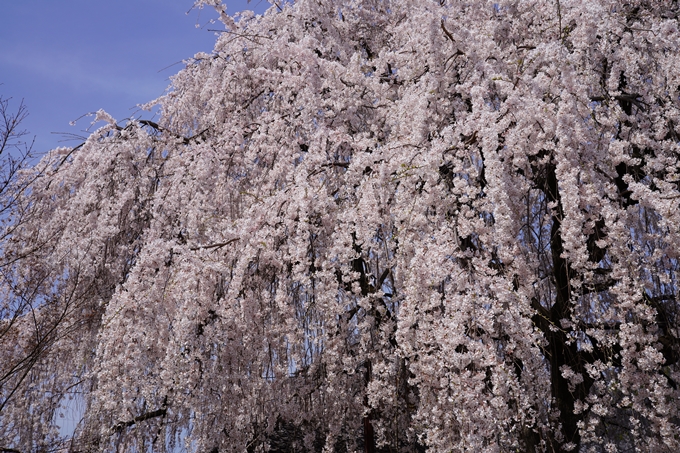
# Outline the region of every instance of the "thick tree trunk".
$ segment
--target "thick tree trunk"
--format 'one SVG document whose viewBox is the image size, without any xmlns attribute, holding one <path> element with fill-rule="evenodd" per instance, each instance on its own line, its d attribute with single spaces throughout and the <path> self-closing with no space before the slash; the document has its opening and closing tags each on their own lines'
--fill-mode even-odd
<svg viewBox="0 0 680 453">
<path fill-rule="evenodd" d="M 545 193 L 549 201 L 557 203 L 552 219 L 550 242 L 556 295 L 549 312 L 550 323 L 543 331 L 548 342 L 547 357 L 550 363 L 550 369 L 552 396 L 559 412 L 559 416 L 565 443 L 571 443 L 576 446 L 574 451 L 579 451 L 581 442 L 579 433 L 578 424 L 580 417 L 573 412 L 576 400 L 583 400 L 588 394 L 592 382 L 584 368 L 584 360 L 574 341 L 570 341 L 569 334 L 570 329 L 562 327 L 562 319 L 571 319 L 571 292 L 570 279 L 574 277 L 573 272 L 564 256 L 564 249 L 561 233 L 561 222 L 564 216 L 555 169 L 555 163 L 551 162 L 546 169 Z M 583 376 L 583 381 L 570 389 L 569 381 L 562 376 L 563 366 L 569 366 L 573 372 Z"/>
</svg>

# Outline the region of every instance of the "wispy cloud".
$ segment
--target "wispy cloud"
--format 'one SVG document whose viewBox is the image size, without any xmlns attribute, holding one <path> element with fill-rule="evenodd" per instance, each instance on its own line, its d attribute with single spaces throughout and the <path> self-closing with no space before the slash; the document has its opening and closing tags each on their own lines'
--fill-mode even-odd
<svg viewBox="0 0 680 453">
<path fill-rule="evenodd" d="M 82 91 L 135 98 L 138 102 L 145 102 L 161 94 L 168 83 L 160 73 L 155 77 L 143 74 L 134 74 L 133 70 L 120 71 L 68 52 L 51 50 L 47 52 L 33 48 L 25 49 L 15 44 L 11 45 L 0 40 L 0 67 L 5 66 L 5 70 L 22 72 L 29 76 L 35 76 L 45 79 L 47 82 Z"/>
</svg>

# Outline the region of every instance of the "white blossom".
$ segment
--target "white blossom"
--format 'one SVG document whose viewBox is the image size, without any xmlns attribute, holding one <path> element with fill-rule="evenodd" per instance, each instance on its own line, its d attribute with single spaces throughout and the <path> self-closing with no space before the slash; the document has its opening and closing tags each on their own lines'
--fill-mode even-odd
<svg viewBox="0 0 680 453">
<path fill-rule="evenodd" d="M 21 177 L 27 187 L 3 225 L 0 331 L 0 447 L 25 452 L 59 448 L 88 451 L 357 451 L 417 451 L 678 451 L 679 353 L 678 305 L 680 86 L 678 7 L 674 2 L 552 1 L 301 0 L 273 5 L 264 16 L 230 17 L 220 2 L 198 1 L 216 9 L 227 32 L 219 34 L 212 54 L 198 54 L 174 77 L 168 93 L 146 107 L 160 106 L 161 120 L 119 123 L 100 110 L 96 119 L 108 122 L 77 148 L 54 150 Z M 65 437 L 57 428 L 57 416 L 70 395 L 83 404 L 82 419 Z"/>
</svg>

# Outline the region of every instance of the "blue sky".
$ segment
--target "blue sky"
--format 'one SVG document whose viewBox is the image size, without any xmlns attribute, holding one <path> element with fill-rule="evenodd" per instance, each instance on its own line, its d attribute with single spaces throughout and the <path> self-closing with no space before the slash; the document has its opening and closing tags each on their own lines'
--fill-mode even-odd
<svg viewBox="0 0 680 453">
<path fill-rule="evenodd" d="M 87 135 L 93 117 L 83 117 L 72 127 L 69 122 L 102 108 L 120 121 L 138 112 L 135 106 L 161 96 L 169 83 L 168 78 L 183 67 L 181 62 L 199 52 L 210 52 L 217 37 L 210 29 L 222 28 L 220 23 L 210 24 L 217 16 L 213 9 L 192 10 L 193 0 L 0 0 L 0 96 L 13 98 L 12 103 L 15 107 L 22 98 L 28 108 L 29 116 L 23 125 L 35 139 L 34 151 L 41 153 L 58 146 L 75 146 L 81 142 L 63 134 Z M 225 0 L 229 14 L 248 9 L 261 14 L 270 6 L 266 0 Z M 142 112 L 147 118 L 150 113 Z"/>
</svg>

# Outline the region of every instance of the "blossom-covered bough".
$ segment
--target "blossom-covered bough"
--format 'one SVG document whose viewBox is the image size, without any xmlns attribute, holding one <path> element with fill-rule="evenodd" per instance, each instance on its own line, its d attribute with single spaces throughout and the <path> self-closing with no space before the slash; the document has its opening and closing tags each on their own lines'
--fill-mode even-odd
<svg viewBox="0 0 680 453">
<path fill-rule="evenodd" d="M 36 179 L 17 203 L 2 246 L 3 297 L 33 308 L 0 321 L 0 450 L 11 451 L 267 451 L 595 451 L 675 452 L 680 448 L 680 319 L 677 281 L 680 249 L 680 4 L 672 0 L 588 1 L 303 0 L 273 6 L 266 15 L 230 17 L 215 3 L 225 27 L 212 54 L 200 54 L 173 78 L 169 92 L 155 102 L 162 110 L 161 120 L 120 123 L 100 112 L 106 124 L 77 149 L 54 149 L 27 177 Z M 56 427 L 70 397 L 84 408 L 72 433 Z"/>
</svg>

